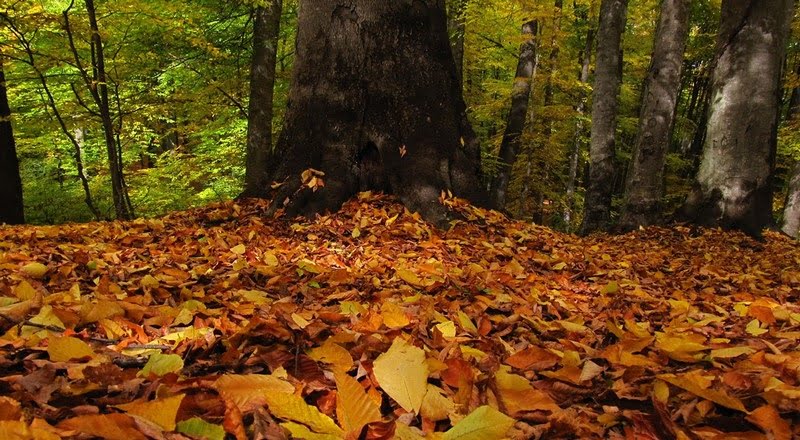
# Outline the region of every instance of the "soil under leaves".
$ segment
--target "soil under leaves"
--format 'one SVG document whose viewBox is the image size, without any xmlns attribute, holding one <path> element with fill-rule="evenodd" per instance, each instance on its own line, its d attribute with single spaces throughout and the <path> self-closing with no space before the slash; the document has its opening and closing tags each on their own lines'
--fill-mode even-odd
<svg viewBox="0 0 800 440">
<path fill-rule="evenodd" d="M 454 201 L 446 201 L 465 218 L 447 232 L 437 231 L 388 197 L 363 194 L 338 213 L 311 221 L 266 218 L 261 202 L 231 203 L 150 220 L 47 227 L 0 227 L 0 439 L 108 438 L 125 440 L 202 438 L 417 439 L 568 438 L 689 439 L 788 439 L 800 437 L 800 247 L 785 237 L 768 233 L 764 242 L 721 231 L 653 228 L 621 236 L 575 237 L 519 222 Z"/>
</svg>

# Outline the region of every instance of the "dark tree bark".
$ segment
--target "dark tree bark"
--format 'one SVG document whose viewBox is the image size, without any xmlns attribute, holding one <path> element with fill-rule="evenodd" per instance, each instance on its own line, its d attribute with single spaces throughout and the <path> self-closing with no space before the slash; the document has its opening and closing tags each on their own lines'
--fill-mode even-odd
<svg viewBox="0 0 800 440">
<path fill-rule="evenodd" d="M 662 215 L 662 201 L 664 194 L 664 170 L 666 155 L 669 148 L 678 100 L 683 59 L 689 28 L 689 0 L 662 0 L 661 11 L 656 33 L 651 63 L 644 86 L 643 103 L 630 171 L 628 176 L 623 213 L 619 224 L 622 229 L 629 230 L 641 225 L 650 225 L 658 223 Z"/>
<path fill-rule="evenodd" d="M 443 190 L 480 204 L 486 201 L 480 185 L 479 151 L 466 139 L 468 134 L 462 119 L 465 107 L 461 95 L 447 32 L 447 21 L 443 0 L 356 0 L 345 3 L 337 0 L 301 0 L 295 65 L 289 107 L 277 146 L 281 159 L 270 174 L 275 181 L 282 182 L 273 199 L 273 209 L 285 207 L 288 214 L 310 214 L 337 209 L 359 190 L 376 190 L 395 194 L 407 207 L 440 226 L 447 225 L 449 211 L 438 201 Z"/>
<path fill-rule="evenodd" d="M 466 11 L 469 0 L 448 0 L 447 4 L 448 22 L 448 30 L 450 37 L 452 50 L 459 84 L 463 84 L 464 43 L 466 28 Z"/>
<path fill-rule="evenodd" d="M 787 120 L 792 120 L 798 115 L 800 115 L 800 87 L 796 87 L 792 89 L 790 97 L 785 119 Z M 796 69 L 796 74 L 799 79 L 800 77 L 800 62 Z"/>
<path fill-rule="evenodd" d="M 3 66 L 3 57 L 0 53 L 0 224 L 24 224 L 24 217 L 22 191 L 22 187 L 11 121 L 11 115 Z"/>
<path fill-rule="evenodd" d="M 506 202 L 507 192 L 513 167 L 520 149 L 520 139 L 525 127 L 536 65 L 536 37 L 538 26 L 537 21 L 531 21 L 523 24 L 522 31 L 526 38 L 520 47 L 520 51 L 512 93 L 511 101 L 511 108 L 508 115 L 506 127 L 500 148 L 499 155 L 500 167 L 493 181 L 491 193 L 493 204 L 499 208 L 503 208 Z"/>
<path fill-rule="evenodd" d="M 282 0 L 273 0 L 265 7 L 257 7 L 254 11 L 253 57 L 251 67 L 250 97 L 248 111 L 247 155 L 244 196 L 262 196 L 271 183 L 266 172 L 269 168 L 269 161 L 273 158 L 272 143 L 273 96 L 274 90 L 277 52 L 282 6 Z"/>
<path fill-rule="evenodd" d="M 621 83 L 622 67 L 621 37 L 625 27 L 627 7 L 627 0 L 601 0 L 596 69 L 593 96 L 591 141 L 590 150 L 590 176 L 586 195 L 584 219 L 582 229 L 583 234 L 605 229 L 609 226 L 614 175 L 615 133 L 619 91 Z"/>
<path fill-rule="evenodd" d="M 772 198 L 771 177 L 774 166 L 778 116 L 781 71 L 794 0 L 724 0 L 716 64 L 713 75 L 711 103 L 702 160 L 695 183 L 683 209 L 683 214 L 688 220 L 700 225 L 742 230 L 750 235 L 759 236 L 763 228 L 772 224 Z"/>
</svg>

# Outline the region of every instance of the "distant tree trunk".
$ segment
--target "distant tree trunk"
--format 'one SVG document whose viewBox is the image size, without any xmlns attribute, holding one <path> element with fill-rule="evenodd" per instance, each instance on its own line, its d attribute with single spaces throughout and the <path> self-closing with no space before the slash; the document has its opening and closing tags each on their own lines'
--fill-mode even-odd
<svg viewBox="0 0 800 440">
<path fill-rule="evenodd" d="M 463 85 L 464 42 L 466 29 L 466 11 L 469 0 L 448 0 L 447 4 L 448 8 L 448 30 L 450 37 L 452 50 L 459 84 Z"/>
<path fill-rule="evenodd" d="M 800 161 L 796 161 L 794 165 L 788 186 L 788 190 L 783 215 L 783 222 L 781 230 L 789 236 L 796 238 L 800 235 Z"/>
<path fill-rule="evenodd" d="M 0 224 L 24 224 L 24 216 L 22 192 L 22 187 L 11 121 L 11 115 L 3 66 L 4 57 L 0 53 Z"/>
<path fill-rule="evenodd" d="M 772 199 L 771 176 L 774 167 L 781 71 L 794 0 L 724 0 L 716 64 L 713 75 L 711 104 L 707 126 L 707 134 L 701 163 L 694 186 L 683 209 L 683 215 L 689 220 L 700 225 L 738 229 L 755 236 L 760 235 L 762 229 L 772 223 Z"/>
<path fill-rule="evenodd" d="M 440 226 L 447 226 L 449 211 L 438 201 L 443 190 L 480 204 L 486 202 L 480 183 L 479 152 L 465 139 L 464 109 L 447 32 L 447 19 L 442 0 L 399 0 L 391 1 L 353 0 L 346 3 L 336 0 L 301 0 L 297 42 L 297 57 L 295 61 L 289 107 L 277 146 L 281 158 L 271 179 L 283 183 L 276 191 L 272 209 L 284 207 L 288 214 L 312 214 L 336 209 L 360 190 L 383 191 L 397 195 L 407 207 Z"/>
<path fill-rule="evenodd" d="M 112 196 L 117 219 L 131 219 L 132 215 L 124 178 L 122 159 L 118 144 L 115 139 L 115 131 L 109 102 L 108 81 L 105 65 L 105 59 L 103 43 L 98 26 L 94 0 L 85 0 L 86 7 L 89 19 L 90 28 L 92 33 L 91 40 L 94 55 L 93 66 L 96 77 L 96 81 L 90 86 L 94 91 L 102 124 L 108 159 L 112 190 Z"/>
<path fill-rule="evenodd" d="M 521 45 L 511 99 L 511 108 L 508 115 L 506 127 L 500 148 L 499 155 L 500 167 L 493 181 L 491 193 L 493 204 L 499 208 L 504 208 L 506 201 L 508 187 L 513 167 L 520 149 L 520 138 L 524 130 L 536 66 L 536 37 L 538 29 L 538 25 L 535 20 L 523 24 L 522 32 L 526 39 Z"/>
<path fill-rule="evenodd" d="M 255 8 L 254 13 L 253 56 L 251 65 L 250 94 L 248 113 L 247 153 L 244 197 L 263 195 L 270 183 L 268 174 L 270 160 L 273 160 L 272 141 L 273 98 L 279 33 L 282 7 L 282 0 L 271 0 L 268 6 Z"/>
<path fill-rule="evenodd" d="M 651 63 L 644 86 L 643 103 L 630 171 L 627 182 L 624 207 L 620 223 L 620 228 L 629 230 L 641 225 L 650 225 L 658 223 L 662 214 L 662 201 L 664 194 L 664 168 L 666 156 L 670 144 L 680 86 L 681 73 L 689 26 L 689 0 L 663 0 L 661 4 L 661 13 L 656 33 Z"/>
<path fill-rule="evenodd" d="M 569 157 L 569 162 L 568 177 L 566 189 L 566 207 L 564 213 L 564 221 L 568 228 L 572 221 L 577 183 L 577 177 L 581 150 L 584 143 L 582 139 L 584 131 L 584 116 L 587 100 L 586 96 L 582 96 L 575 107 L 577 115 L 575 130 Z M 590 25 L 587 31 L 584 43 L 584 47 L 580 54 L 579 58 L 581 67 L 578 77 L 580 84 L 588 84 L 589 80 L 592 50 L 594 43 L 595 33 L 595 29 Z M 588 19 L 588 10 L 585 15 L 584 19 Z"/>
<path fill-rule="evenodd" d="M 591 141 L 590 150 L 590 174 L 586 197 L 584 219 L 582 229 L 584 234 L 609 227 L 614 174 L 615 134 L 619 90 L 621 85 L 622 65 L 621 37 L 625 27 L 627 4 L 627 0 L 602 0 L 600 14 L 596 68 L 593 96 Z"/>
<path fill-rule="evenodd" d="M 102 217 L 99 211 L 94 204 L 87 177 L 84 170 L 81 145 L 67 126 L 65 121 L 60 112 L 46 78 L 43 72 L 38 67 L 31 43 L 24 32 L 5 14 L 0 14 L 0 18 L 4 20 L 24 50 L 27 59 L 23 60 L 32 68 L 40 82 L 44 94 L 47 99 L 47 103 L 64 135 L 69 139 L 73 147 L 73 155 L 77 172 L 85 198 L 84 199 L 87 206 L 96 220 L 100 220 Z M 65 25 L 68 30 L 70 29 L 68 19 Z M 63 16 L 68 17 L 66 10 Z"/>
<path fill-rule="evenodd" d="M 792 169 L 789 182 L 787 186 L 787 194 L 784 207 L 783 216 L 783 221 L 781 231 L 797 239 L 800 234 L 800 160 L 796 160 Z M 800 116 L 800 87 L 797 87 L 792 90 L 786 115 L 786 122 L 797 125 L 796 121 Z M 797 68 L 796 72 L 800 77 L 800 63 Z"/>
</svg>

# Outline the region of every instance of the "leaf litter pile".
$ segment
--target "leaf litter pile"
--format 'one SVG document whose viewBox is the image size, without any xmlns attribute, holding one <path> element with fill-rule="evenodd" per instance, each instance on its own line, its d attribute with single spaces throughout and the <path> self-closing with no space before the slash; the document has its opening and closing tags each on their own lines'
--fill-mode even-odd
<svg viewBox="0 0 800 440">
<path fill-rule="evenodd" d="M 737 234 L 682 228 L 641 230 L 624 236 L 579 238 L 517 221 L 452 200 L 446 202 L 462 217 L 449 232 L 434 229 L 391 199 L 364 193 L 336 214 L 310 221 L 266 218 L 261 202 L 230 203 L 149 220 L 50 227 L 0 227 L 0 439 L 101 438 L 127 440 L 164 439 L 403 439 L 488 440 L 505 438 L 720 439 L 800 439 L 800 248 L 788 239 L 772 233 L 761 243 Z"/>
</svg>

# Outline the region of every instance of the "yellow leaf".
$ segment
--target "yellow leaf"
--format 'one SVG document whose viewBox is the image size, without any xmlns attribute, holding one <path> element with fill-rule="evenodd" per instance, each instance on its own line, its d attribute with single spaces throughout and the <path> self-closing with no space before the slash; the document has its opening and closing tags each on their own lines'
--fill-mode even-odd
<svg viewBox="0 0 800 440">
<path fill-rule="evenodd" d="M 549 411 L 558 411 L 559 407 L 547 393 L 533 388 L 529 380 L 521 376 L 514 374 L 508 373 L 509 368 L 502 365 L 495 375 L 497 387 L 509 414 L 514 415 L 519 412 L 526 411 L 544 410 Z"/>
<path fill-rule="evenodd" d="M 506 438 L 507 431 L 514 425 L 515 421 L 511 418 L 489 406 L 481 406 L 475 410 L 449 430 L 442 436 L 443 440 L 500 440 Z"/>
<path fill-rule="evenodd" d="M 242 255 L 246 252 L 246 248 L 243 244 L 239 244 L 230 249 L 231 252 L 237 255 Z"/>
<path fill-rule="evenodd" d="M 307 404 L 301 397 L 283 392 L 265 393 L 265 399 L 270 411 L 274 416 L 306 425 L 308 427 L 316 433 L 336 435 L 341 437 L 345 434 L 335 423 L 331 418 L 320 412 L 317 408 Z"/>
<path fill-rule="evenodd" d="M 467 314 L 460 310 L 457 313 L 457 314 L 461 327 L 465 330 L 472 333 L 477 333 L 478 329 L 472 321 Z"/>
<path fill-rule="evenodd" d="M 762 328 L 759 319 L 754 319 L 748 323 L 746 327 L 746 332 L 754 336 L 759 336 L 763 334 L 768 332 L 768 329 Z"/>
<path fill-rule="evenodd" d="M 395 434 L 394 440 L 425 440 L 425 437 L 419 433 L 418 433 L 416 429 L 402 423 L 396 423 Z"/>
<path fill-rule="evenodd" d="M 281 426 L 287 429 L 290 433 L 292 438 L 307 440 L 341 440 L 342 437 L 336 435 L 315 433 L 304 425 L 292 422 L 281 423 Z"/>
<path fill-rule="evenodd" d="M 710 357 L 715 359 L 720 358 L 734 358 L 743 355 L 748 355 L 756 352 L 757 351 L 749 347 L 732 347 L 728 348 L 711 350 Z"/>
<path fill-rule="evenodd" d="M 417 274 L 409 270 L 400 268 L 396 270 L 396 275 L 404 281 L 414 286 L 419 287 L 426 287 L 422 281 Z"/>
<path fill-rule="evenodd" d="M 442 394 L 443 390 L 431 384 L 428 384 L 427 391 L 422 403 L 420 411 L 421 415 L 427 419 L 434 421 L 438 421 L 447 419 L 451 413 L 455 411 L 455 404 L 452 399 L 449 399 Z"/>
<path fill-rule="evenodd" d="M 310 322 L 300 315 L 296 313 L 291 313 L 291 317 L 295 324 L 296 324 L 302 329 L 306 328 L 310 323 Z"/>
<path fill-rule="evenodd" d="M 7 440 L 33 440 L 33 435 L 27 423 L 20 421 L 0 421 L 0 438 Z"/>
<path fill-rule="evenodd" d="M 381 316 L 383 317 L 383 321 L 386 326 L 392 329 L 397 329 L 402 328 L 411 323 L 403 308 L 392 302 L 388 301 L 381 304 Z"/>
<path fill-rule="evenodd" d="M 136 422 L 132 417 L 125 414 L 117 413 L 112 414 L 92 415 L 80 416 L 65 420 L 58 424 L 57 428 L 65 430 L 74 430 L 92 437 L 98 437 L 108 440 L 147 440 L 147 437 L 140 432 L 136 427 Z"/>
<path fill-rule="evenodd" d="M 345 373 L 353 367 L 353 360 L 348 350 L 347 350 L 329 339 L 321 346 L 310 350 L 308 354 L 313 360 L 326 363 L 331 364 L 333 372 Z"/>
<path fill-rule="evenodd" d="M 381 419 L 380 407 L 368 397 L 364 389 L 357 380 L 346 374 L 342 373 L 335 373 L 335 379 L 338 392 L 336 398 L 336 414 L 340 424 L 346 433 L 358 435 L 364 425 Z"/>
<path fill-rule="evenodd" d="M 22 281 L 21 283 L 14 288 L 14 292 L 15 296 L 21 300 L 25 301 L 29 300 L 33 300 L 37 295 L 37 291 L 31 284 L 26 281 Z"/>
<path fill-rule="evenodd" d="M 47 273 L 48 267 L 43 264 L 37 262 L 33 262 L 25 265 L 22 267 L 22 271 L 27 275 L 32 278 L 42 278 Z"/>
<path fill-rule="evenodd" d="M 50 336 L 47 351 L 51 361 L 56 362 L 66 362 L 75 359 L 90 358 L 94 356 L 94 352 L 90 346 L 82 340 L 72 337 L 64 337 Z"/>
<path fill-rule="evenodd" d="M 398 337 L 387 352 L 382 354 L 375 360 L 373 371 L 382 389 L 406 411 L 418 413 L 427 389 L 428 368 L 425 362 L 425 355 L 422 349 L 415 347 Z"/>
<path fill-rule="evenodd" d="M 262 406 L 266 403 L 266 395 L 274 393 L 292 393 L 295 389 L 290 383 L 270 375 L 260 375 L 253 374 L 249 375 L 225 375 L 217 379 L 213 386 L 223 397 L 235 403 L 241 412 L 247 412 L 256 408 Z"/>
<path fill-rule="evenodd" d="M 444 338 L 454 338 L 456 335 L 456 331 L 455 324 L 451 321 L 447 321 L 443 322 L 436 325 L 435 328 L 439 330 Z"/>
<path fill-rule="evenodd" d="M 148 361 L 138 375 L 145 378 L 149 377 L 151 373 L 160 377 L 170 373 L 176 373 L 182 370 L 184 366 L 183 360 L 179 355 L 173 354 L 169 354 L 155 353 L 149 357 Z"/>
<path fill-rule="evenodd" d="M 698 370 L 694 370 L 680 375 L 670 374 L 663 374 L 656 377 L 662 380 L 692 393 L 707 400 L 709 400 L 722 406 L 743 412 L 747 412 L 743 404 L 738 398 L 727 395 L 724 391 L 711 389 L 712 380 L 702 375 L 702 371 Z"/>
<path fill-rule="evenodd" d="M 154 423 L 166 431 L 174 431 L 176 426 L 176 417 L 180 406 L 185 395 L 181 394 L 176 396 L 145 402 L 134 402 L 116 406 L 129 414 L 136 415 Z"/>
<path fill-rule="evenodd" d="M 263 255 L 263 260 L 268 266 L 272 267 L 276 267 L 279 265 L 279 261 L 277 257 L 274 253 L 268 252 Z"/>
<path fill-rule="evenodd" d="M 660 380 L 655 380 L 653 384 L 653 394 L 658 401 L 665 404 L 668 402 L 670 394 L 669 387 L 664 381 Z"/>
</svg>

